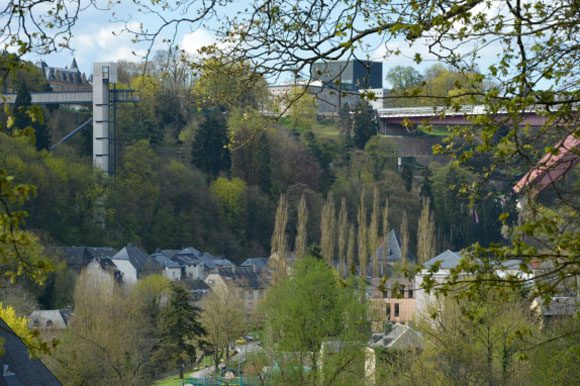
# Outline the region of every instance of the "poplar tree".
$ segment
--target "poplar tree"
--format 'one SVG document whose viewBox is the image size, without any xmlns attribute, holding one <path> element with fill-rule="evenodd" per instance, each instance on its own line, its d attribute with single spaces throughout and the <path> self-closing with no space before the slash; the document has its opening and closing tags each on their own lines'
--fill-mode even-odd
<svg viewBox="0 0 580 386">
<path fill-rule="evenodd" d="M 383 214 L 382 225 L 384 241 L 383 246 L 383 258 L 384 256 L 383 262 L 384 266 L 383 271 L 385 274 L 387 270 L 389 243 L 389 201 L 387 196 L 385 199 Z"/>
<path fill-rule="evenodd" d="M 376 250 L 378 245 L 379 235 L 379 223 L 380 201 L 379 203 L 380 195 L 379 189 L 376 184 L 373 191 L 373 202 L 369 232 L 368 238 L 370 251 L 373 261 L 373 277 L 378 277 L 379 273 L 379 257 Z"/>
<path fill-rule="evenodd" d="M 356 236 L 354 224 L 350 224 L 349 227 L 348 237 L 347 258 L 347 265 L 345 268 L 345 277 L 355 273 L 354 262 L 355 250 L 355 246 Z"/>
<path fill-rule="evenodd" d="M 366 278 L 366 271 L 368 258 L 367 255 L 367 226 L 365 200 L 366 191 L 363 189 L 361 193 L 358 211 L 358 254 L 361 278 Z"/>
<path fill-rule="evenodd" d="M 346 197 L 343 196 L 341 199 L 341 204 L 338 218 L 338 238 L 337 242 L 338 244 L 339 266 L 339 272 L 344 273 L 344 266 L 346 258 L 346 252 L 348 232 L 348 216 L 346 204 Z"/>
<path fill-rule="evenodd" d="M 402 217 L 401 222 L 400 228 L 401 246 L 401 262 L 404 266 L 406 263 L 408 251 L 409 237 L 408 226 L 407 211 L 405 210 Z"/>
<path fill-rule="evenodd" d="M 321 226 L 321 244 L 322 256 L 328 263 L 332 265 L 336 242 L 336 220 L 335 207 L 332 193 L 328 192 L 327 199 L 322 211 Z"/>
<path fill-rule="evenodd" d="M 271 243 L 271 257 L 270 261 L 273 271 L 273 275 L 272 277 L 273 283 L 277 283 L 285 277 L 287 272 L 287 261 L 286 263 L 287 245 L 286 228 L 288 220 L 288 214 L 287 199 L 285 195 L 281 195 L 279 201 L 276 213 L 274 230 Z"/>
<path fill-rule="evenodd" d="M 307 245 L 307 234 L 308 212 L 306 204 L 306 199 L 303 193 L 299 201 L 298 216 L 298 221 L 297 234 L 295 244 L 295 255 L 297 259 L 301 259 L 305 257 L 306 253 Z"/>
<path fill-rule="evenodd" d="M 422 264 L 435 255 L 435 227 L 433 214 L 430 209 L 430 200 L 428 196 L 422 198 L 422 207 L 418 225 L 417 236 L 417 253 L 418 263 Z"/>
</svg>

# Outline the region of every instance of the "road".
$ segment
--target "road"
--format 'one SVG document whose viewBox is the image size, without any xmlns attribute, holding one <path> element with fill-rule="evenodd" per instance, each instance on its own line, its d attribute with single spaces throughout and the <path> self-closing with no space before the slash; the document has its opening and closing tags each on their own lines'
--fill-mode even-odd
<svg viewBox="0 0 580 386">
<path fill-rule="evenodd" d="M 258 352 L 263 349 L 256 342 L 249 342 L 243 345 L 239 345 L 235 347 L 237 353 L 230 358 L 231 363 L 245 362 L 247 358 L 247 355 Z M 214 366 L 210 366 L 205 368 L 185 375 L 188 375 L 192 378 L 200 378 L 207 377 L 214 373 Z M 224 365 L 223 363 L 218 367 L 222 368 Z"/>
</svg>

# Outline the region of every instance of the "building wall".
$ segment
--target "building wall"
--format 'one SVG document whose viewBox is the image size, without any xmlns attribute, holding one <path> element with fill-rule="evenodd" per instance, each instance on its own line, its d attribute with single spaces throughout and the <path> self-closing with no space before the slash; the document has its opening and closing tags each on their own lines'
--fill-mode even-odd
<svg viewBox="0 0 580 386">
<path fill-rule="evenodd" d="M 373 332 L 383 332 L 385 322 L 411 323 L 415 320 L 416 303 L 416 299 L 412 298 L 372 298 L 370 302 L 372 326 Z M 396 309 L 398 304 L 399 311 L 397 316 Z"/>
<path fill-rule="evenodd" d="M 171 268 L 165 267 L 163 273 L 165 276 L 171 280 L 181 280 L 181 268 Z"/>
<path fill-rule="evenodd" d="M 131 261 L 125 260 L 112 260 L 116 267 L 122 272 L 123 276 L 123 281 L 127 283 L 133 283 L 137 281 L 137 272 L 136 270 L 130 262 Z"/>
<path fill-rule="evenodd" d="M 194 264 L 186 265 L 185 272 L 186 270 L 186 275 L 188 279 L 199 279 L 204 280 L 204 275 L 203 264 L 201 263 L 199 264 Z"/>
</svg>

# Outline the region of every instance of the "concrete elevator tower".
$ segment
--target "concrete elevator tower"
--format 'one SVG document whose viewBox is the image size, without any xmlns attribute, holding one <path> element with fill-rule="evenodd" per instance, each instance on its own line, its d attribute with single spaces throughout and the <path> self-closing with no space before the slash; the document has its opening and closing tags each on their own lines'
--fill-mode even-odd
<svg viewBox="0 0 580 386">
<path fill-rule="evenodd" d="M 110 99 L 112 94 L 115 99 L 114 93 L 111 93 L 111 89 L 117 82 L 117 64 L 112 62 L 105 63 L 93 63 L 93 70 L 93 164 L 109 175 L 114 175 L 115 171 L 115 151 L 114 102 Z"/>
</svg>

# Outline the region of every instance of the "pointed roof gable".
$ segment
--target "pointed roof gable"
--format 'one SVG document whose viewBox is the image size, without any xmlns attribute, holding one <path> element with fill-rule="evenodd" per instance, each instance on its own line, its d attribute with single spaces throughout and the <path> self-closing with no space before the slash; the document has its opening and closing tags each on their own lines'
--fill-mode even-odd
<svg viewBox="0 0 580 386">
<path fill-rule="evenodd" d="M 0 385 L 31 385 L 58 386 L 62 385 L 58 380 L 40 360 L 30 358 L 27 348 L 22 341 L 4 321 L 0 317 L 0 337 L 3 341 L 4 355 L 0 356 Z"/>
<path fill-rule="evenodd" d="M 153 270 L 161 269 L 162 268 L 160 264 L 149 256 L 139 248 L 133 245 L 129 244 L 114 255 L 111 259 L 114 263 L 115 260 L 128 260 L 138 271 Z"/>
<path fill-rule="evenodd" d="M 77 59 L 73 57 L 72 64 L 71 62 L 71 67 L 69 68 L 73 69 L 77 69 L 78 71 L 78 66 L 76 60 Z"/>
<path fill-rule="evenodd" d="M 450 269 L 456 267 L 459 263 L 462 258 L 458 253 L 450 251 L 451 250 L 447 250 L 442 253 L 426 262 L 424 265 L 425 268 L 430 268 L 436 263 L 440 261 L 441 263 L 439 267 L 441 269 Z"/>
</svg>

